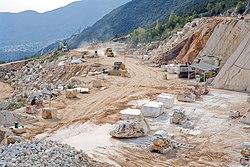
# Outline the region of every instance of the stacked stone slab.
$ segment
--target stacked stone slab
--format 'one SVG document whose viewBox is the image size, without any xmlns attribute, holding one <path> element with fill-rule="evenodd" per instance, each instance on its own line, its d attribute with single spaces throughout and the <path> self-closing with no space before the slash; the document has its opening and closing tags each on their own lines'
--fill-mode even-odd
<svg viewBox="0 0 250 167">
<path fill-rule="evenodd" d="M 143 105 L 142 110 L 142 112 L 143 116 L 147 117 L 151 117 L 155 118 L 162 114 L 163 112 L 163 103 L 161 102 L 151 101 Z"/>
<path fill-rule="evenodd" d="M 158 102 L 162 102 L 164 107 L 168 109 L 172 108 L 174 105 L 174 96 L 170 94 L 163 93 L 157 96 L 157 100 Z"/>
<path fill-rule="evenodd" d="M 112 132 L 111 130 L 110 134 L 112 137 L 121 138 L 127 138 L 140 137 L 146 135 L 148 131 L 148 127 L 140 110 L 138 109 L 125 109 L 127 110 L 123 110 L 119 113 L 121 113 L 121 118 L 122 120 L 117 122 L 113 127 Z"/>
</svg>

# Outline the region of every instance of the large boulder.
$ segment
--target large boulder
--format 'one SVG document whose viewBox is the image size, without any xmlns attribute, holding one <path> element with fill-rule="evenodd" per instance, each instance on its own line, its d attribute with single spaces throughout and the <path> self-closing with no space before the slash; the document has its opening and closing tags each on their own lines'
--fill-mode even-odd
<svg viewBox="0 0 250 167">
<path fill-rule="evenodd" d="M 121 138 L 127 138 L 140 137 L 146 135 L 149 129 L 147 123 L 146 123 L 142 114 L 140 110 L 138 109 L 131 109 L 130 108 L 120 111 L 122 120 L 117 122 L 113 127 L 112 132 L 111 130 L 110 134 L 112 137 Z"/>
<path fill-rule="evenodd" d="M 146 125 L 145 121 L 129 120 L 122 120 L 120 121 L 119 121 L 114 125 L 113 129 L 110 133 L 110 134 L 112 137 L 121 138 L 131 138 L 144 136 L 146 135 L 148 131 L 147 124 Z"/>
<path fill-rule="evenodd" d="M 177 99 L 178 101 L 187 102 L 194 102 L 196 97 L 192 92 L 182 92 L 184 93 L 180 93 L 177 95 Z"/>
</svg>

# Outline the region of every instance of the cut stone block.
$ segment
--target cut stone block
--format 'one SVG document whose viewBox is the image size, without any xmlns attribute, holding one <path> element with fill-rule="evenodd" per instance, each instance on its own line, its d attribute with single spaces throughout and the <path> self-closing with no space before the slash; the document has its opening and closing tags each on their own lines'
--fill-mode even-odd
<svg viewBox="0 0 250 167">
<path fill-rule="evenodd" d="M 177 99 L 178 101 L 189 102 L 194 102 L 195 101 L 195 97 L 196 97 L 193 93 L 189 92 L 187 93 L 182 93 L 178 94 Z"/>
<path fill-rule="evenodd" d="M 42 111 L 42 118 L 44 119 L 48 119 L 57 118 L 57 109 L 55 108 L 43 108 Z"/>
<path fill-rule="evenodd" d="M 147 134 L 148 130 L 147 125 L 143 119 L 143 121 L 129 120 L 121 120 L 123 121 L 118 121 L 114 126 L 112 132 L 111 130 L 110 134 L 112 137 L 121 138 L 131 138 L 145 136 Z"/>
<path fill-rule="evenodd" d="M 246 124 L 250 125 L 250 109 L 243 117 L 241 122 Z"/>
<path fill-rule="evenodd" d="M 75 89 L 67 89 L 65 92 L 66 98 L 76 98 L 77 96 L 77 90 Z"/>
<path fill-rule="evenodd" d="M 170 94 L 163 93 L 157 96 L 157 100 L 158 102 L 162 102 L 164 107 L 168 109 L 173 107 L 174 105 L 174 96 Z"/>
<path fill-rule="evenodd" d="M 144 105 L 143 104 L 142 111 L 143 116 L 148 117 L 155 117 L 153 118 L 157 117 L 163 113 L 163 104 L 164 103 L 160 102 L 151 101 L 149 102 Z"/>
<path fill-rule="evenodd" d="M 121 115 L 121 119 L 124 120 L 128 120 L 132 119 L 137 120 L 142 120 L 144 119 L 142 114 L 141 111 L 142 110 L 137 109 L 133 109 L 127 108 L 129 109 L 122 110 L 120 111 Z"/>
<path fill-rule="evenodd" d="M 240 116 L 240 112 L 238 111 L 230 111 L 229 113 L 229 117 L 232 118 L 239 118 Z"/>
<path fill-rule="evenodd" d="M 93 83 L 93 87 L 100 88 L 98 87 L 102 87 L 102 85 L 101 80 L 94 80 Z"/>
<path fill-rule="evenodd" d="M 77 87 L 79 88 L 75 88 L 78 93 L 89 93 L 89 88 L 85 88 Z"/>
<path fill-rule="evenodd" d="M 163 72 L 167 72 L 167 66 L 169 65 L 161 65 L 161 71 Z"/>
</svg>

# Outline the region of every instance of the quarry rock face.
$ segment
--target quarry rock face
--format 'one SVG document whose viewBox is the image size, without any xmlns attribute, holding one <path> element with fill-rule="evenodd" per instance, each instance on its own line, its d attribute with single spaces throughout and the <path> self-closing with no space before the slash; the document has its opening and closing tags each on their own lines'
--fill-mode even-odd
<svg viewBox="0 0 250 167">
<path fill-rule="evenodd" d="M 211 20 L 208 22 L 193 34 L 188 40 L 185 45 L 182 49 L 178 55 L 176 59 L 181 63 L 191 62 L 195 61 L 194 60 L 202 49 L 204 48 L 214 29 L 221 20 L 217 19 L 213 20 Z"/>
<path fill-rule="evenodd" d="M 199 56 L 207 55 L 212 56 L 221 56 L 221 59 L 222 58 L 220 67 L 221 67 L 225 64 L 228 59 L 236 50 L 239 46 L 240 44 L 247 35 L 250 30 L 250 22 L 245 20 L 231 19 L 225 19 L 225 20 L 217 25 L 213 32 L 213 33 L 207 42 L 205 48 L 200 52 Z"/>
<path fill-rule="evenodd" d="M 229 58 L 217 76 L 214 80 L 212 84 L 217 88 L 222 88 L 239 91 L 249 91 L 250 89 L 250 73 L 249 75 L 250 67 L 250 32 L 248 32 L 243 40 L 235 51 Z M 250 28 L 250 24 L 249 22 L 249 26 Z"/>
</svg>

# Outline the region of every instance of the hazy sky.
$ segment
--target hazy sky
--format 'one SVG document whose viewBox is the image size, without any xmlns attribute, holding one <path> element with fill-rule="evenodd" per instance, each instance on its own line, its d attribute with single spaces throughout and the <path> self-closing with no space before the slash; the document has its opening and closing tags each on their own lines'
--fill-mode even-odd
<svg viewBox="0 0 250 167">
<path fill-rule="evenodd" d="M 13 13 L 20 12 L 26 10 L 34 10 L 41 13 L 47 11 L 55 9 L 66 5 L 70 3 L 79 0 L 0 0 L 0 12 L 15 12 Z"/>
</svg>

